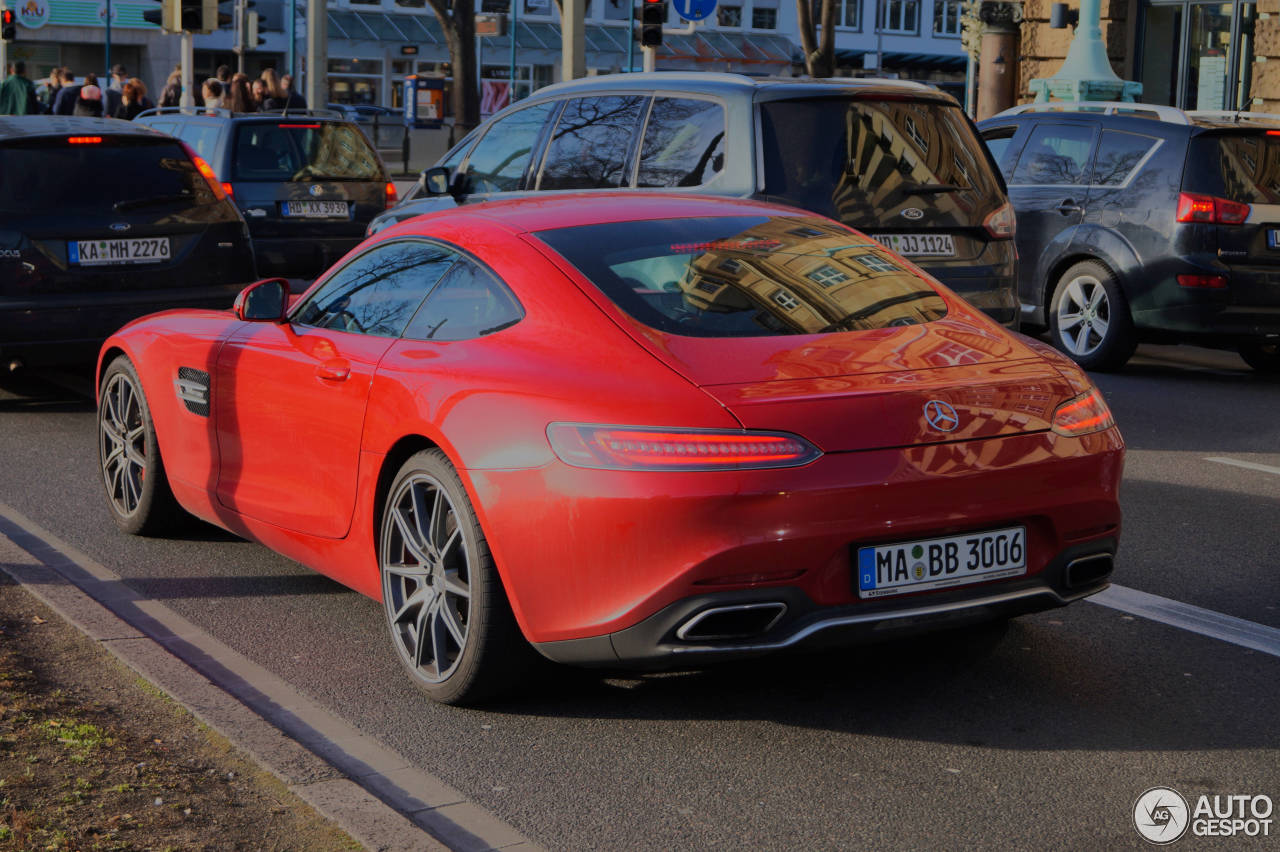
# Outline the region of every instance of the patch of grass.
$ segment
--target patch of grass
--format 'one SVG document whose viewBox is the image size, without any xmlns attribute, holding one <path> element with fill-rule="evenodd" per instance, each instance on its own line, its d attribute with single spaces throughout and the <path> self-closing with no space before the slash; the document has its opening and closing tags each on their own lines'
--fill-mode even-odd
<svg viewBox="0 0 1280 852">
<path fill-rule="evenodd" d="M 103 729 L 90 723 L 55 719 L 50 719 L 40 724 L 47 736 L 69 747 L 85 750 L 94 749 L 112 744 L 113 740 Z"/>
</svg>

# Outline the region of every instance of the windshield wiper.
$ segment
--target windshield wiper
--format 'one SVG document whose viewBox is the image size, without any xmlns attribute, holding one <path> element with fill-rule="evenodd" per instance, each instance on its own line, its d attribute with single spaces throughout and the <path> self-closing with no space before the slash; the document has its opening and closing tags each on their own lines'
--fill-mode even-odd
<svg viewBox="0 0 1280 852">
<path fill-rule="evenodd" d="M 905 193 L 921 195 L 964 191 L 966 187 L 950 184 L 920 184 L 904 183 L 901 187 Z"/>
<path fill-rule="evenodd" d="M 155 196 L 116 202 L 112 208 L 118 211 L 140 207 L 185 201 L 189 201 L 195 196 L 190 193 L 175 194 Z"/>
</svg>

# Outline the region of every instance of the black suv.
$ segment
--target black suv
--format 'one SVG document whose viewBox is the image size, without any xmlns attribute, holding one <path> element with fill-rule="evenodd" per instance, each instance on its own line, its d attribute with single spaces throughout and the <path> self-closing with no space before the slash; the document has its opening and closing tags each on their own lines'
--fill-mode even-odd
<svg viewBox="0 0 1280 852">
<path fill-rule="evenodd" d="M 1020 106 L 979 123 L 981 131 L 1005 175 L 1017 214 L 1017 242 L 1021 260 L 1019 290 L 1024 325 L 1049 329 L 1054 343 L 1087 369 L 1118 369 L 1129 359 L 1139 341 L 1180 342 L 1234 348 L 1258 371 L 1280 372 L 1280 116 L 1182 111 L 1173 108 L 1128 103 L 1052 103 Z"/>
<path fill-rule="evenodd" d="M 225 109 L 165 108 L 141 113 L 135 121 L 184 140 L 211 166 L 225 190 L 232 196 L 248 223 L 261 274 L 301 279 L 313 279 L 362 240 L 369 220 L 395 202 L 397 193 L 377 152 L 357 125 L 326 109 L 264 113 L 232 113 Z"/>
<path fill-rule="evenodd" d="M 1016 325 L 1014 218 L 1001 177 L 971 123 L 952 97 L 923 84 L 885 80 L 811 80 L 751 78 L 732 74 L 659 72 L 598 76 L 550 86 L 497 114 L 455 146 L 399 205 L 373 221 L 370 233 L 404 218 L 454 205 L 554 190 L 676 190 L 787 203 L 834 218 L 873 237 L 908 258 L 1003 324 Z"/>
<path fill-rule="evenodd" d="M 175 306 L 230 308 L 238 291 L 257 276 L 247 226 L 209 169 L 177 140 L 128 122 L 106 119 L 52 116 L 0 117 L 0 355 L 4 366 L 91 363 L 100 342 L 131 318 Z"/>
</svg>

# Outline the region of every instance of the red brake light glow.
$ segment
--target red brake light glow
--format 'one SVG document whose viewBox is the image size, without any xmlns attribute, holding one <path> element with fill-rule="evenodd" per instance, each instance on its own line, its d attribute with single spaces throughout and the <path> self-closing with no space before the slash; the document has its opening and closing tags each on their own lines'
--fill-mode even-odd
<svg viewBox="0 0 1280 852">
<path fill-rule="evenodd" d="M 1071 399 L 1059 406 L 1054 414 L 1052 430 L 1056 433 L 1066 436 L 1074 437 L 1108 429 L 1115 425 L 1114 419 L 1099 390 L 1096 387 Z"/>
<path fill-rule="evenodd" d="M 221 186 L 227 197 L 233 197 L 233 187 L 231 183 L 227 182 L 222 182 Z"/>
<path fill-rule="evenodd" d="M 99 144 L 103 141 L 101 136 L 72 136 L 67 138 L 67 142 L 70 144 Z"/>
<path fill-rule="evenodd" d="M 290 124 L 282 123 L 277 126 L 281 128 L 292 129 L 319 129 L 321 125 L 317 123 L 315 124 Z"/>
<path fill-rule="evenodd" d="M 1250 213 L 1250 205 L 1207 195 L 1183 192 L 1179 195 L 1176 218 L 1180 222 L 1232 225 L 1244 223 Z"/>
<path fill-rule="evenodd" d="M 821 456 L 821 451 L 803 439 L 787 433 L 659 428 L 552 423 L 546 432 L 553 449 L 561 460 L 575 467 L 611 470 L 656 471 L 706 471 L 793 467 L 806 464 Z"/>
<path fill-rule="evenodd" d="M 387 208 L 392 207 L 397 202 L 398 197 L 394 183 L 388 181 L 385 186 L 386 201 L 385 202 Z"/>
</svg>

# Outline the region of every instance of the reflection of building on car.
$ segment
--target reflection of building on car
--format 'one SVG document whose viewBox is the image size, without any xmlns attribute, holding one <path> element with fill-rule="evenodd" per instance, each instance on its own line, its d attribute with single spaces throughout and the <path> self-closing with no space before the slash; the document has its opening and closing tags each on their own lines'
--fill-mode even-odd
<svg viewBox="0 0 1280 852">
<path fill-rule="evenodd" d="M 439 701 L 470 702 L 513 686 L 537 670 L 533 652 L 565 664 L 662 668 L 993 620 L 1070 603 L 1106 587 L 1118 539 L 1122 441 L 1104 401 L 1079 368 L 1048 346 L 1010 334 L 951 292 L 861 234 L 791 207 L 687 194 L 571 194 L 481 205 L 412 219 L 372 237 L 287 309 L 279 279 L 256 283 L 238 299 L 236 313 L 168 313 L 133 323 L 104 344 L 99 371 L 102 476 L 115 520 L 127 532 L 166 531 L 178 507 L 265 544 L 381 601 L 393 646 L 412 680 Z M 175 377 L 192 390 L 176 396 Z"/>
<path fill-rule="evenodd" d="M 656 73 L 600 76 L 547 87 L 494 116 L 441 159 L 435 179 L 424 179 L 399 205 L 372 221 L 369 233 L 413 215 L 517 193 L 575 190 L 671 190 L 778 201 L 826 215 L 869 234 L 904 255 L 1004 325 L 1017 324 L 1012 214 L 1001 179 L 972 125 L 953 99 L 928 86 L 888 80 L 781 80 L 721 74 Z"/>
<path fill-rule="evenodd" d="M 142 113 L 136 121 L 184 140 L 206 159 L 243 213 L 253 238 L 259 268 L 263 273 L 312 279 L 359 242 L 369 221 L 397 199 L 379 155 L 359 128 L 329 111 L 291 111 L 286 114 L 233 114 L 225 110 L 169 108 Z"/>
<path fill-rule="evenodd" d="M 1250 366 L 1266 372 L 1280 371 L 1280 288 L 1274 284 L 1280 269 L 1280 116 L 1239 113 L 1199 113 L 1152 105 L 1051 103 L 1017 108 L 982 122 L 982 133 L 1005 173 L 1018 218 L 1017 241 L 1021 258 L 1019 292 L 1023 320 L 1031 326 L 1048 328 L 1055 344 L 1082 365 L 1092 369 L 1113 369 L 1124 365 L 1140 341 L 1187 342 L 1238 349 Z"/>
<path fill-rule="evenodd" d="M 128 320 L 169 307 L 229 307 L 238 289 L 255 277 L 254 260 L 245 223 L 206 163 L 177 141 L 123 121 L 77 117 L 27 116 L 0 119 L 0 357 L 5 365 L 89 362 L 102 339 Z"/>
</svg>

